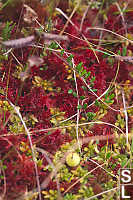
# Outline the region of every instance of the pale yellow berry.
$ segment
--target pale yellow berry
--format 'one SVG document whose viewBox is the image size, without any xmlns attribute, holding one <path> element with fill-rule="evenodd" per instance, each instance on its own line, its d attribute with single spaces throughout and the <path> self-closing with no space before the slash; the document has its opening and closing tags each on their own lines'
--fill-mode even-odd
<svg viewBox="0 0 133 200">
<path fill-rule="evenodd" d="M 77 167 L 75 166 L 79 165 L 80 161 L 80 157 L 78 153 L 69 153 L 66 157 L 66 162 L 68 166 L 73 167 Z"/>
</svg>

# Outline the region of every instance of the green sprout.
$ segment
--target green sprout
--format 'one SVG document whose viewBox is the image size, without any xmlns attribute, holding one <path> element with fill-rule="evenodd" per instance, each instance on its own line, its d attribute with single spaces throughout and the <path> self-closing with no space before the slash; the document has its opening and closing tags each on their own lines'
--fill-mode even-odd
<svg viewBox="0 0 133 200">
<path fill-rule="evenodd" d="M 16 24 L 11 21 L 7 21 L 3 30 L 2 31 L 2 35 L 3 41 L 5 41 L 9 39 L 11 35 L 11 31 L 12 31 L 15 25 Z"/>
</svg>

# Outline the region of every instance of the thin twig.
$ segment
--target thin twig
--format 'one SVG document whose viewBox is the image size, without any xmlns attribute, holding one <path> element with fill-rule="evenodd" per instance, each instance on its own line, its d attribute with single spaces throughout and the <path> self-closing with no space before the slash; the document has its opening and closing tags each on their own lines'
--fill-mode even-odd
<svg viewBox="0 0 133 200">
<path fill-rule="evenodd" d="M 125 19 L 124 18 L 123 13 L 118 3 L 119 2 L 115 2 L 116 5 L 120 13 L 120 15 L 122 19 L 123 26 L 125 30 L 125 34 L 127 35 L 127 28 L 125 23 Z"/>
<path fill-rule="evenodd" d="M 71 19 L 78 8 L 80 6 L 81 0 L 78 0 L 76 5 L 73 10 L 66 23 L 63 28 L 63 29 L 60 33 L 61 36 L 64 32 L 69 23 L 70 23 Z"/>
<path fill-rule="evenodd" d="M 120 61 L 123 61 L 128 62 L 132 64 L 133 64 L 133 56 L 120 56 L 118 55 L 113 57 L 116 57 L 114 58 Z"/>
<path fill-rule="evenodd" d="M 35 171 L 36 175 L 37 185 L 39 196 L 39 200 L 41 200 L 41 191 L 39 179 L 38 171 L 36 162 L 36 158 L 32 142 L 30 134 L 28 129 L 27 128 L 27 127 L 23 119 L 18 107 L 17 107 L 8 99 L 7 99 L 12 107 L 13 107 L 14 111 L 16 112 L 20 119 L 23 125 L 28 136 L 29 141 L 32 153 L 33 161 L 34 161 Z"/>
<path fill-rule="evenodd" d="M 128 117 L 126 105 L 125 96 L 123 89 L 122 91 L 122 95 L 123 103 L 124 111 L 123 111 L 125 115 L 125 119 L 126 129 L 126 136 L 127 146 L 128 144 Z"/>
<path fill-rule="evenodd" d="M 20 48 L 28 46 L 33 43 L 33 42 L 35 39 L 36 38 L 32 35 L 33 36 L 24 37 L 26 38 L 21 38 L 13 40 L 5 41 L 2 42 L 3 45 L 9 48 Z"/>
<path fill-rule="evenodd" d="M 42 38 L 46 40 L 51 40 L 64 41 L 69 41 L 69 39 L 67 35 L 61 35 L 48 33 L 42 32 L 41 33 L 38 31 L 35 32 Z"/>
<path fill-rule="evenodd" d="M 91 197 L 83 199 L 85 200 L 89 200 L 93 199 L 102 195 L 113 191 L 116 191 L 120 188 L 117 187 L 110 189 L 100 193 Z"/>
<path fill-rule="evenodd" d="M 96 58 L 98 63 L 99 63 L 99 60 L 94 49 L 93 48 L 92 44 L 90 43 L 84 35 L 85 34 L 80 33 L 80 30 L 79 29 L 68 17 L 61 9 L 57 8 L 55 9 L 60 12 L 71 24 L 81 35 L 84 39 L 85 42 L 86 40 L 86 42 L 89 46 L 90 48 L 93 52 Z"/>
<path fill-rule="evenodd" d="M 112 33 L 112 34 L 117 36 L 124 40 L 125 40 L 131 43 L 132 45 L 133 41 L 121 35 L 116 33 L 116 32 L 111 31 L 111 30 L 99 27 L 88 27 L 86 30 L 86 31 L 94 29 L 95 30 L 104 31 Z"/>
<path fill-rule="evenodd" d="M 76 132 L 77 140 L 79 147 L 79 148 L 81 154 L 81 149 L 79 139 L 79 128 L 78 123 L 79 125 L 80 112 L 78 108 L 79 104 L 80 106 L 79 99 L 79 95 L 77 82 L 76 73 L 73 69 L 73 72 L 74 72 L 74 76 L 76 91 L 78 100 L 77 107 L 77 120 L 76 125 L 77 123 L 76 128 Z M 75 67 L 74 60 L 72 57 L 72 63 L 73 65 L 72 66 L 73 68 L 74 70 L 75 69 Z"/>
<path fill-rule="evenodd" d="M 79 28 L 80 32 L 82 32 L 82 29 L 85 18 L 90 7 L 90 5 L 88 5 L 85 11 L 81 20 L 80 29 Z M 92 3 L 92 0 L 91 1 Z"/>
<path fill-rule="evenodd" d="M 126 134 L 122 131 L 123 130 L 113 124 L 107 122 L 101 121 L 92 121 L 90 122 L 82 123 L 80 124 L 79 122 L 78 126 L 84 126 L 88 125 L 97 124 L 108 125 L 115 128 L 121 132 L 121 133 L 125 135 Z M 43 129 L 39 130 L 35 130 L 28 132 L 31 134 L 35 132 L 39 132 L 37 133 L 45 131 L 51 131 L 59 129 L 62 129 L 70 127 L 76 127 L 76 124 L 70 124 L 72 125 L 64 126 L 60 126 L 52 128 Z"/>
<path fill-rule="evenodd" d="M 53 171 L 55 168 L 55 167 L 53 163 L 49 157 L 48 156 L 45 150 L 42 149 L 38 147 L 36 147 L 36 150 L 42 153 L 51 167 L 52 167 Z M 60 200 L 62 198 L 60 189 L 60 185 L 59 180 L 57 176 L 57 174 L 55 174 L 55 176 L 57 187 L 58 193 Z"/>
</svg>

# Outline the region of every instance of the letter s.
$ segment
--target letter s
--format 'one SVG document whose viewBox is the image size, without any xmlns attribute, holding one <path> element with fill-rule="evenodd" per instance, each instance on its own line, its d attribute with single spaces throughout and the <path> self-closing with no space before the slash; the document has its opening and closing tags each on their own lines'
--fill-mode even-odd
<svg viewBox="0 0 133 200">
<path fill-rule="evenodd" d="M 127 183 L 131 181 L 131 175 L 129 174 L 131 174 L 130 170 L 126 169 L 124 171 L 123 169 L 121 175 L 124 177 L 120 179 L 123 181 L 123 183 Z"/>
</svg>

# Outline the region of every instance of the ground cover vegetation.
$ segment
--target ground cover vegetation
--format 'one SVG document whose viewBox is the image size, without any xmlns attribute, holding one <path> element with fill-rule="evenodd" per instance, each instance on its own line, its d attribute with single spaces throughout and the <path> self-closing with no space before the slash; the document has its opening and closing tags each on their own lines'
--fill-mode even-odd
<svg viewBox="0 0 133 200">
<path fill-rule="evenodd" d="M 44 200 L 59 200 L 104 199 L 114 200 L 119 198 L 119 168 L 133 168 L 133 51 L 133 4 L 132 0 L 123 1 L 121 0 L 58 0 L 54 1 L 28 0 L 2 0 L 0 3 L 0 200 Z M 133 199 L 133 190 L 128 188 L 127 192 Z"/>
</svg>

